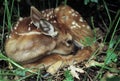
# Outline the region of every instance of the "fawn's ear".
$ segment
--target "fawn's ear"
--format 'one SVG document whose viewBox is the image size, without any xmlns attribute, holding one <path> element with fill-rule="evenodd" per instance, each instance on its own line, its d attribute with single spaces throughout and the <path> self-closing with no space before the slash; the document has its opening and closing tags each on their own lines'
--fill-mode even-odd
<svg viewBox="0 0 120 81">
<path fill-rule="evenodd" d="M 33 6 L 31 6 L 31 9 L 30 16 L 33 23 L 37 28 L 39 28 L 39 24 L 41 18 L 42 20 L 42 14 L 38 11 L 40 10 L 38 10 Z"/>
<path fill-rule="evenodd" d="M 34 7 L 32 5 L 31 10 L 31 15 L 30 16 L 33 23 L 36 27 L 41 29 L 43 34 L 53 37 L 57 35 L 58 33 L 59 32 L 55 32 L 54 26 L 46 20 L 45 21 L 45 17 L 44 19 L 42 15 L 39 11 L 40 10 L 38 10 Z M 47 14 L 47 13 L 46 12 L 46 14 Z"/>
<path fill-rule="evenodd" d="M 53 37 L 55 37 L 58 33 L 59 32 L 55 31 L 55 29 L 53 25 L 49 22 L 43 19 L 41 19 L 39 23 L 40 27 L 43 32 L 43 34 Z"/>
</svg>

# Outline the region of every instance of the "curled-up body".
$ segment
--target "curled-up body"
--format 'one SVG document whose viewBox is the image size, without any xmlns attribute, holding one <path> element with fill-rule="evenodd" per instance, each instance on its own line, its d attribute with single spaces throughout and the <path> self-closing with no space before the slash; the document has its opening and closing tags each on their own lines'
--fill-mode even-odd
<svg viewBox="0 0 120 81">
<path fill-rule="evenodd" d="M 39 12 L 36 8 L 32 6 L 31 9 L 31 13 L 30 17 L 27 17 L 19 20 L 13 28 L 10 33 L 9 38 L 6 39 L 5 49 L 7 56 L 14 60 L 15 61 L 21 63 L 24 67 L 29 68 L 35 67 L 35 69 L 41 69 L 45 67 L 49 73 L 50 72 L 52 74 L 56 73 L 59 69 L 60 68 L 64 67 L 64 66 L 78 63 L 86 59 L 88 59 L 97 48 L 97 43 L 95 42 L 89 46 L 86 46 L 82 43 L 85 41 L 86 37 L 93 38 L 94 38 L 93 32 L 92 31 L 90 27 L 87 23 L 78 12 L 74 10 L 70 7 L 66 5 L 65 6 L 61 5 L 54 9 L 49 9 Z M 51 71 L 51 67 L 53 70 L 53 65 L 55 69 L 56 70 Z M 77 49 L 78 50 L 74 51 L 76 47 Z"/>
</svg>

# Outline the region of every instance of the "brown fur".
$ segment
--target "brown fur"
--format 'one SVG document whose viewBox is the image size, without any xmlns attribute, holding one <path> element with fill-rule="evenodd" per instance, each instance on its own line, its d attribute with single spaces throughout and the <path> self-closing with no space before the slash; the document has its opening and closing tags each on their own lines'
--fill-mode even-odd
<svg viewBox="0 0 120 81">
<path fill-rule="evenodd" d="M 25 18 L 21 21 L 17 21 L 19 22 L 17 25 L 17 29 L 15 28 L 16 26 L 13 28 L 13 31 L 11 31 L 10 38 L 9 37 L 6 41 L 5 49 L 7 56 L 18 62 L 23 63 L 23 66 L 29 68 L 33 67 L 36 68 L 44 68 L 40 66 L 43 65 L 44 65 L 45 68 L 48 68 L 55 64 L 56 62 L 61 61 L 62 63 L 61 68 L 67 65 L 72 65 L 70 64 L 78 63 L 84 60 L 89 58 L 96 49 L 97 48 L 97 44 L 96 43 L 91 45 L 92 46 L 85 47 L 81 42 L 80 44 L 80 40 L 85 40 L 85 37 L 92 37 L 93 39 L 93 33 L 91 29 L 92 28 L 89 28 L 87 23 L 86 21 L 81 19 L 82 18 L 81 15 L 70 7 L 68 6 L 60 6 L 55 9 L 47 10 L 46 9 L 44 13 L 42 13 L 43 16 L 40 15 L 42 14 L 36 13 L 36 14 L 43 18 L 47 19 L 55 28 L 55 31 L 58 31 L 58 35 L 54 37 L 47 36 L 43 34 L 41 29 L 37 28 L 34 24 L 30 24 L 31 22 L 31 21 L 30 17 L 26 18 Z M 78 50 L 76 54 L 71 53 L 73 50 L 73 43 L 69 46 L 65 45 L 67 44 L 67 40 L 69 40 L 70 39 L 74 41 L 77 41 L 80 46 L 81 44 L 83 48 L 82 50 Z M 38 34 L 27 35 L 19 35 L 19 34 L 32 32 L 30 31 L 37 32 L 37 33 Z M 52 15 L 56 15 L 53 17 L 48 19 L 48 17 L 43 15 L 48 13 L 51 12 L 52 10 L 52 12 L 49 17 Z M 62 53 L 66 54 L 65 56 L 63 55 L 62 54 Z M 29 31 L 28 28 L 31 27 L 31 28 Z M 37 12 L 38 12 L 36 9 L 34 10 Z M 41 34 L 39 34 L 38 33 L 42 33 Z M 77 25 L 75 26 L 72 25 Z M 72 54 L 70 55 L 67 54 Z M 16 33 L 17 31 L 17 35 Z M 57 54 L 56 52 L 57 50 Z"/>
</svg>

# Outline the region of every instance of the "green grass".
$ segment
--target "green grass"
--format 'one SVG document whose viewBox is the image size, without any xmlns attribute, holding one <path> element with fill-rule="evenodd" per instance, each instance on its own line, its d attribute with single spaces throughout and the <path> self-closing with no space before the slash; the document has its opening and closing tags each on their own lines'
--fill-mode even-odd
<svg viewBox="0 0 120 81">
<path fill-rule="evenodd" d="M 42 77 L 41 72 L 36 72 L 36 73 L 31 71 L 30 69 L 27 69 L 23 67 L 19 64 L 15 62 L 9 58 L 4 55 L 6 53 L 3 51 L 4 47 L 4 40 L 3 40 L 5 37 L 5 28 L 6 26 L 9 33 L 11 29 L 11 28 L 13 25 L 12 16 L 13 16 L 12 14 L 13 12 L 17 14 L 18 18 L 20 15 L 19 6 L 18 4 L 18 8 L 15 8 L 14 5 L 14 0 L 12 0 L 12 4 L 11 6 L 9 5 L 7 0 L 4 0 L 5 5 L 4 8 L 5 8 L 4 11 L 3 21 L 3 25 L 0 26 L 0 28 L 1 32 L 2 32 L 0 36 L 2 37 L 0 38 L 1 46 L 2 46 L 0 50 L 1 50 L 0 53 L 0 60 L 3 60 L 7 62 L 8 66 L 13 68 L 15 69 L 12 69 L 8 68 L 11 70 L 5 69 L 1 69 L 0 72 L 0 81 L 11 81 L 7 78 L 9 78 L 9 76 L 17 76 L 21 77 L 16 81 L 20 81 L 25 79 L 33 75 L 33 74 L 37 74 L 37 78 L 36 81 L 37 81 Z M 117 68 L 109 66 L 111 65 L 109 64 L 116 63 L 117 61 L 117 57 L 120 56 L 120 52 L 119 54 L 117 54 L 116 49 L 119 49 L 117 48 L 120 43 L 120 36 L 118 36 L 114 33 L 116 32 L 118 27 L 119 27 L 120 19 L 120 9 L 118 10 L 116 15 L 114 19 L 112 20 L 109 10 L 105 1 L 103 0 L 103 4 L 105 8 L 107 16 L 108 16 L 109 21 L 109 25 L 108 28 L 105 22 L 103 17 L 102 19 L 102 15 L 101 17 L 102 23 L 103 21 L 104 28 L 106 28 L 107 32 L 103 41 L 102 42 L 103 44 L 108 46 L 108 49 L 105 51 L 106 57 L 104 60 L 103 65 L 98 64 L 94 65 L 97 66 L 101 68 L 98 72 L 97 76 L 93 79 L 94 81 L 98 79 L 98 80 L 102 80 L 104 77 L 103 78 L 103 74 L 104 76 L 103 71 L 107 69 L 109 72 L 113 72 L 118 74 L 119 73 L 120 75 L 120 71 Z M 64 81 L 71 81 L 69 80 L 73 81 L 73 78 L 69 72 L 70 71 L 66 71 L 64 74 L 65 77 Z M 109 43 L 107 40 L 108 36 L 112 30 L 110 29 L 114 28 L 114 30 L 113 30 Z M 91 19 L 93 28 L 95 28 L 94 23 L 94 18 L 92 17 Z M 25 73 L 30 71 L 31 75 L 26 76 Z M 89 43 L 89 39 L 90 41 L 89 37 L 88 39 L 86 38 L 86 45 L 88 41 L 88 45 Z M 98 56 L 97 52 L 96 52 L 93 57 L 96 57 L 97 54 Z M 65 4 L 67 4 L 67 0 L 65 0 Z M 88 4 L 87 0 L 85 0 L 87 5 L 87 2 Z M 48 81 L 51 81 L 51 79 L 48 79 Z M 49 3 L 49 8 L 50 6 L 50 1 Z M 58 3 L 56 3 L 56 5 L 57 7 Z M 116 80 L 118 78 L 117 76 Z M 96 36 L 96 31 L 95 34 Z M 56 1 L 58 2 L 58 0 Z M 14 11 L 15 10 L 17 11 Z"/>
<path fill-rule="evenodd" d="M 74 81 L 72 75 L 71 75 L 69 70 L 66 70 L 64 73 L 65 79 L 62 81 Z"/>
<path fill-rule="evenodd" d="M 108 44 L 108 48 L 106 52 L 106 57 L 104 61 L 104 65 L 100 66 L 101 68 L 99 72 L 95 78 L 94 81 L 99 78 L 100 79 L 101 79 L 103 75 L 102 71 L 105 69 L 109 70 L 110 72 L 113 71 L 120 73 L 120 71 L 113 67 L 111 70 L 110 67 L 108 67 L 111 63 L 116 62 L 117 62 L 117 60 L 118 54 L 115 53 L 116 47 L 117 49 L 118 44 L 120 44 L 120 38 L 118 38 L 119 36 L 116 38 L 115 37 L 115 31 L 116 33 L 118 26 L 119 28 L 118 24 L 120 23 L 120 15 L 119 17 L 120 13 L 120 9 L 118 10 L 116 15 L 114 19 L 112 21 L 109 10 L 107 6 L 107 5 L 104 0 L 103 0 L 103 4 L 104 4 L 106 11 L 107 16 L 108 14 L 109 24 L 110 22 L 108 29 L 105 30 L 108 30 L 104 39 L 103 43 L 106 44 L 107 43 Z M 112 28 L 114 28 L 112 35 L 109 42 L 106 42 L 106 40 L 108 36 L 109 35 Z M 107 26 L 104 22 L 104 26 L 106 27 Z"/>
</svg>

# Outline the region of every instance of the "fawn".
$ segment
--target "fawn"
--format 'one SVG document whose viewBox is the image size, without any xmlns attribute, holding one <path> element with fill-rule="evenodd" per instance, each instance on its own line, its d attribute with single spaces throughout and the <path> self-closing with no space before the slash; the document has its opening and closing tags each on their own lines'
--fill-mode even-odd
<svg viewBox="0 0 120 81">
<path fill-rule="evenodd" d="M 39 68 L 44 68 L 39 65 L 43 64 L 45 68 L 51 69 L 51 66 L 52 68 L 55 64 L 54 70 L 55 68 L 54 72 L 48 71 L 49 72 L 52 74 L 54 74 L 58 69 L 71 64 L 78 63 L 90 57 L 92 53 L 96 50 L 97 46 L 95 42 L 92 46 L 86 46 L 80 42 L 80 40 L 85 41 L 85 37 L 89 37 L 92 38 L 94 37 L 93 33 L 91 29 L 85 20 L 83 20 L 83 19 L 79 13 L 70 7 L 66 5 L 62 5 L 54 9 L 53 8 L 44 10 L 40 12 L 36 8 L 32 6 L 31 8 L 31 12 L 30 17 L 20 18 L 16 24 L 11 31 L 10 35 L 9 36 L 6 40 L 5 49 L 7 56 L 11 58 L 17 62 L 21 63 L 23 66 L 28 68 L 32 67 Z M 79 49 L 74 55 L 74 51 L 73 53 L 75 47 L 76 47 Z"/>
</svg>

